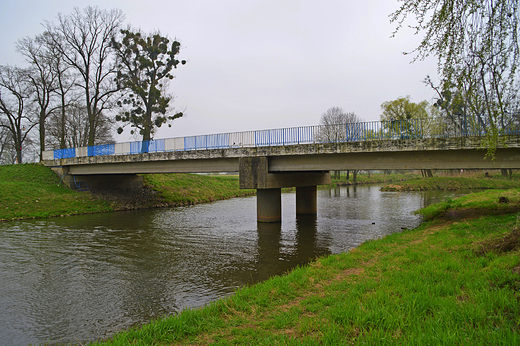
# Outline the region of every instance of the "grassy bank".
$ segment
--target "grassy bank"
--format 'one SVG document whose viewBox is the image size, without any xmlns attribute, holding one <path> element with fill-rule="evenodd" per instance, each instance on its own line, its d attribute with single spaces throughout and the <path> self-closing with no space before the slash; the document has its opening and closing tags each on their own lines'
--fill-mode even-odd
<svg viewBox="0 0 520 346">
<path fill-rule="evenodd" d="M 432 177 L 430 178 L 417 178 L 401 182 L 398 184 L 390 184 L 380 189 L 383 191 L 412 191 L 435 190 L 447 190 L 470 189 L 501 189 L 520 188 L 520 179 L 516 179 L 510 180 L 502 177 L 500 178 L 468 177 Z"/>
<path fill-rule="evenodd" d="M 41 165 L 24 164 L 26 165 L 8 165 L 0 166 L 0 221 L 28 218 L 43 218 L 79 214 L 96 213 L 128 209 L 185 205 L 208 202 L 239 196 L 251 195 L 253 191 L 239 189 L 237 176 L 206 176 L 186 174 L 163 174 L 145 175 L 144 179 L 146 188 L 136 191 L 112 193 L 96 193 L 72 191 L 61 182 L 57 175 L 48 168 Z"/>
<path fill-rule="evenodd" d="M 420 177 L 420 174 L 410 173 L 400 174 L 402 173 L 383 174 L 379 173 L 365 174 L 367 173 L 358 174 L 355 182 L 352 172 L 348 177 L 342 172 L 340 178 L 332 178 L 332 184 L 335 185 L 344 186 L 362 184 L 386 184 L 394 182 L 398 182 L 412 179 Z"/>
<path fill-rule="evenodd" d="M 160 193 L 159 197 L 162 202 L 172 206 L 212 202 L 213 201 L 251 195 L 255 194 L 255 190 L 240 190 L 237 176 L 219 175 L 212 176 L 189 174 L 150 174 L 144 176 L 145 185 L 154 190 Z"/>
<path fill-rule="evenodd" d="M 112 203 L 98 198 L 88 193 L 82 193 L 70 190 L 60 183 L 60 178 L 48 168 L 40 165 L 24 164 L 26 165 L 0 165 L 0 221 L 25 218 L 43 218 L 64 215 L 105 212 L 114 210 Z"/>
<path fill-rule="evenodd" d="M 416 212 L 423 215 L 426 221 L 441 217 L 448 220 L 454 220 L 481 215 L 497 215 L 515 213 L 520 212 L 520 188 L 504 190 L 487 190 L 479 193 L 469 194 L 456 199 L 447 199 L 446 201 L 431 205 Z"/>
<path fill-rule="evenodd" d="M 418 228 L 365 243 L 350 252 L 319 259 L 310 265 L 296 269 L 287 275 L 273 278 L 263 283 L 241 289 L 232 297 L 215 302 L 202 309 L 185 311 L 180 314 L 119 334 L 109 341 L 94 345 L 224 345 L 243 344 L 266 345 L 444 345 L 509 345 L 520 344 L 520 228 L 518 190 L 508 195 L 509 212 L 491 216 L 484 216 L 489 212 L 493 213 L 498 195 L 488 191 L 455 201 L 457 210 L 468 210 L 466 218 L 458 220 L 443 218 L 442 214 Z"/>
</svg>

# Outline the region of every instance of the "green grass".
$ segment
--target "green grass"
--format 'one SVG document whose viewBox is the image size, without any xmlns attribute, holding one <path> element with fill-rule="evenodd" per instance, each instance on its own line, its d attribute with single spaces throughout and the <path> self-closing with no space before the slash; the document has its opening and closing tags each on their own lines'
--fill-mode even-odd
<svg viewBox="0 0 520 346">
<path fill-rule="evenodd" d="M 509 180 L 505 178 L 492 178 L 466 177 L 432 177 L 430 178 L 418 178 L 405 181 L 398 184 L 391 184 L 382 188 L 383 191 L 412 191 L 435 190 L 447 190 L 470 189 L 503 189 L 520 188 L 520 180 L 518 179 Z"/>
<path fill-rule="evenodd" d="M 217 175 L 215 176 L 188 174 L 150 174 L 144 176 L 145 185 L 161 193 L 162 200 L 170 205 L 182 205 L 211 202 L 217 200 L 233 198 L 233 197 L 246 196 L 254 194 L 254 190 L 241 190 L 239 187 L 238 176 Z"/>
<path fill-rule="evenodd" d="M 23 164 L 25 165 L 8 165 L 0 166 L 0 220 L 7 220 L 23 218 L 43 218 L 64 215 L 105 212 L 114 210 L 111 203 L 94 197 L 88 194 L 72 191 L 61 184 L 57 175 L 48 168 L 41 165 Z"/>
<path fill-rule="evenodd" d="M 339 185 L 365 184 L 378 184 L 395 182 L 407 180 L 415 178 L 420 177 L 420 174 L 410 173 L 400 174 L 402 173 L 383 174 L 377 173 L 375 174 L 373 173 L 369 175 L 365 173 L 357 175 L 355 184 L 354 182 L 352 173 L 350 174 L 348 180 L 346 175 L 342 173 L 339 179 L 332 178 L 332 184 Z"/>
<path fill-rule="evenodd" d="M 350 252 L 319 259 L 309 265 L 292 270 L 289 274 L 238 290 L 235 295 L 212 303 L 201 309 L 184 311 L 178 315 L 162 319 L 132 330 L 118 334 L 104 343 L 93 343 L 93 345 L 362 345 L 516 345 L 520 343 L 520 235 L 509 241 L 513 246 L 501 251 L 495 244 L 511 238 L 511 233 L 519 234 L 520 220 L 517 213 L 504 213 L 499 215 L 473 217 L 456 221 L 442 219 L 426 222 L 419 228 L 367 242 Z M 459 209 L 489 211 L 496 197 L 490 190 L 483 193 L 454 202 Z M 517 198 L 517 191 L 510 194 L 510 198 Z"/>
<path fill-rule="evenodd" d="M 41 165 L 25 164 L 23 165 L 0 165 L 0 221 L 28 218 L 44 218 L 68 215 L 106 212 L 125 209 L 125 199 L 104 200 L 102 195 L 97 195 L 86 192 L 72 191 L 61 182 L 59 177 L 48 168 Z M 254 190 L 239 190 L 238 176 L 214 176 L 186 174 L 154 174 L 144 176 L 145 185 L 159 192 L 153 200 L 145 206 L 174 206 L 208 202 L 240 196 L 252 195 Z"/>
<path fill-rule="evenodd" d="M 457 199 L 447 199 L 446 201 L 432 205 L 417 211 L 417 213 L 423 215 L 426 220 L 430 220 L 442 216 L 451 217 L 470 217 L 473 215 L 487 215 L 520 212 L 520 188 L 515 188 L 506 190 L 488 190 L 463 196 Z M 501 197 L 506 199 L 501 202 Z"/>
</svg>

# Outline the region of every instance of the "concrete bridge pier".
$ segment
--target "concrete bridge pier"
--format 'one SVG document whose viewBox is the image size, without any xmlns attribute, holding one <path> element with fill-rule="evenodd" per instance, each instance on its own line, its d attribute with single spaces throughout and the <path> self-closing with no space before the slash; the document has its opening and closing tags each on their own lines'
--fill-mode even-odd
<svg viewBox="0 0 520 346">
<path fill-rule="evenodd" d="M 257 189 L 257 222 L 281 222 L 281 188 L 276 188 L 272 189 Z"/>
<path fill-rule="evenodd" d="M 240 159 L 239 167 L 240 181 L 240 188 L 245 189 L 257 189 L 257 222 L 281 222 L 281 188 L 290 187 L 296 187 L 296 210 L 297 214 L 317 214 L 317 185 L 321 185 L 330 184 L 330 173 L 321 171 L 299 172 L 291 172 L 269 173 L 269 157 L 250 157 Z"/>
<path fill-rule="evenodd" d="M 313 215 L 317 214 L 317 186 L 303 186 L 301 187 L 296 187 L 296 215 Z"/>
</svg>

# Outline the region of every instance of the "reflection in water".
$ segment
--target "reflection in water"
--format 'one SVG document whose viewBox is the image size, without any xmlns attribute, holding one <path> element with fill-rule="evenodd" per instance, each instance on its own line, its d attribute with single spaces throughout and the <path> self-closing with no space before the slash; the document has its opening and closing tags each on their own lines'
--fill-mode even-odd
<svg viewBox="0 0 520 346">
<path fill-rule="evenodd" d="M 318 216 L 295 216 L 295 192 L 282 195 L 282 224 L 256 224 L 256 200 L 254 196 L 183 208 L 156 210 L 145 210 L 69 217 L 56 219 L 19 221 L 0 224 L 0 338 L 5 345 L 23 345 L 45 343 L 75 343 L 104 338 L 119 330 L 177 312 L 187 307 L 197 307 L 230 294 L 239 287 L 284 273 L 319 256 L 346 251 L 367 240 L 416 226 L 421 220 L 411 212 L 433 201 L 444 199 L 443 192 L 425 193 L 383 193 L 376 187 L 353 187 L 318 190 Z"/>
</svg>

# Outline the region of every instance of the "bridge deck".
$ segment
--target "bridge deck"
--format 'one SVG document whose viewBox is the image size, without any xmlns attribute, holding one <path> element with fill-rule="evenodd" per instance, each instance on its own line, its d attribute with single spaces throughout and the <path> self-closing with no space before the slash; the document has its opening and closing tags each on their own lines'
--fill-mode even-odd
<svg viewBox="0 0 520 346">
<path fill-rule="evenodd" d="M 195 150 L 159 152 L 125 155 L 88 156 L 43 160 L 45 166 L 67 166 L 71 175 L 187 172 L 193 173 L 214 172 L 238 172 L 240 158 L 249 157 L 269 157 L 269 172 L 312 171 L 365 169 L 477 169 L 520 168 L 520 135 L 504 136 L 496 152 L 495 160 L 485 159 L 486 149 L 481 146 L 482 137 L 426 138 L 404 139 L 395 140 L 389 139 L 338 143 L 306 144 Z"/>
</svg>

